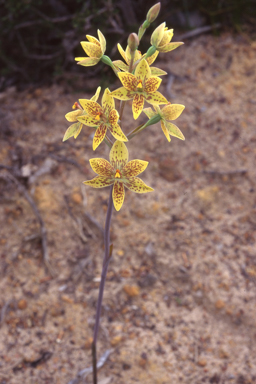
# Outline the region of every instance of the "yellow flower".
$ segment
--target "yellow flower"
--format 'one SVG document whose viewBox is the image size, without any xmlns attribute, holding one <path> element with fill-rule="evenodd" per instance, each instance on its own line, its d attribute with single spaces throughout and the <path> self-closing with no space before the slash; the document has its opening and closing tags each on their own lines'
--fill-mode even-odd
<svg viewBox="0 0 256 384">
<path fill-rule="evenodd" d="M 125 195 L 124 186 L 137 193 L 144 193 L 153 191 L 153 189 L 146 185 L 140 178 L 136 177 L 146 169 L 148 162 L 140 160 L 133 160 L 128 162 L 128 151 L 126 145 L 122 142 L 116 141 L 110 151 L 110 162 L 101 158 L 90 159 L 90 164 L 94 172 L 100 175 L 91 180 L 83 182 L 84 184 L 89 185 L 95 188 L 102 188 L 114 184 L 112 193 L 113 201 L 116 210 L 119 211 L 122 207 Z"/>
<path fill-rule="evenodd" d="M 78 57 L 74 59 L 79 62 L 77 63 L 83 66 L 92 66 L 97 64 L 101 59 L 105 52 L 106 48 L 106 41 L 104 35 L 100 32 L 102 31 L 98 30 L 98 34 L 99 40 L 93 36 L 87 35 L 86 36 L 88 40 L 88 42 L 81 42 L 82 48 L 83 48 L 85 52 L 89 57 Z"/>
<path fill-rule="evenodd" d="M 79 101 L 84 110 L 86 111 L 87 115 L 77 116 L 77 120 L 85 125 L 90 126 L 97 127 L 94 137 L 93 142 L 93 150 L 95 150 L 104 139 L 108 128 L 114 137 L 114 138 L 123 141 L 128 141 L 128 140 L 122 131 L 118 123 L 119 118 L 119 114 L 115 108 L 115 103 L 113 98 L 110 93 L 108 87 L 104 92 L 102 99 L 102 107 L 95 101 L 84 99 L 80 99 Z"/>
<path fill-rule="evenodd" d="M 120 60 L 113 61 L 113 63 L 117 68 L 122 70 L 123 71 L 128 71 L 131 59 L 131 52 L 129 47 L 128 45 L 125 52 L 122 47 L 118 42 L 117 48 L 118 47 L 119 52 L 127 64 Z M 151 75 L 158 76 L 165 75 L 168 73 L 156 67 L 150 67 L 151 71 Z M 142 55 L 140 51 L 136 50 L 135 53 L 133 69 L 134 70 L 137 64 L 136 64 L 142 57 Z M 154 54 L 146 59 L 147 63 L 150 65 L 155 61 L 157 57 L 159 52 L 157 50 Z"/>
<path fill-rule="evenodd" d="M 150 120 L 153 116 L 160 115 L 161 127 L 166 137 L 169 142 L 171 141 L 170 135 L 178 138 L 182 140 L 186 140 L 184 136 L 178 127 L 172 123 L 166 120 L 174 120 L 180 116 L 185 107 L 184 105 L 177 104 L 173 104 L 169 103 L 161 109 L 158 106 L 154 106 L 155 112 L 150 108 L 147 108 L 142 111 L 147 115 L 147 116 Z"/>
<path fill-rule="evenodd" d="M 73 122 L 75 124 L 73 124 L 69 127 L 65 133 L 63 140 L 64 142 L 68 139 L 73 136 L 76 139 L 81 131 L 83 125 L 84 124 L 78 121 L 78 117 L 88 114 L 79 106 L 80 105 L 76 102 L 73 107 L 73 109 L 77 108 L 77 109 L 70 112 L 65 115 L 65 117 L 69 122 Z M 90 99 L 96 102 L 98 99 L 100 93 L 101 87 L 98 87 L 96 92 L 94 96 Z"/>
<path fill-rule="evenodd" d="M 151 37 L 151 45 L 155 47 L 157 51 L 162 52 L 168 52 L 175 49 L 179 46 L 185 44 L 182 42 L 170 42 L 173 36 L 173 29 L 168 30 L 168 28 L 164 26 L 167 24 L 165 22 L 156 28 Z"/>
<path fill-rule="evenodd" d="M 112 92 L 111 93 L 112 96 L 120 100 L 126 100 L 133 99 L 132 107 L 134 119 L 137 119 L 141 113 L 143 109 L 144 103 L 144 99 L 149 103 L 154 105 L 163 104 L 167 104 L 168 102 L 164 96 L 161 93 L 157 92 L 162 80 L 155 76 L 151 76 L 151 71 L 149 66 L 146 60 L 142 59 L 135 69 L 135 73 L 134 75 L 128 72 L 119 72 L 118 74 L 119 78 L 123 85 L 123 86 Z"/>
</svg>

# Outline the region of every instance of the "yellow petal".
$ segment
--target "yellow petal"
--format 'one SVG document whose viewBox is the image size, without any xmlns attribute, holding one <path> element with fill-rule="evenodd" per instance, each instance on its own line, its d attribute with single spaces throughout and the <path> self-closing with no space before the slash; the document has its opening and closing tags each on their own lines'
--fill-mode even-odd
<svg viewBox="0 0 256 384">
<path fill-rule="evenodd" d="M 110 162 L 114 169 L 119 169 L 119 170 L 123 169 L 123 168 L 128 161 L 128 151 L 126 145 L 122 142 L 117 140 L 113 145 L 110 151 Z"/>
<path fill-rule="evenodd" d="M 174 42 L 172 43 L 166 44 L 166 45 L 162 47 L 158 47 L 157 49 L 161 52 L 167 52 L 171 51 L 184 44 L 183 42 Z"/>
<path fill-rule="evenodd" d="M 168 102 L 168 101 L 160 92 L 156 91 L 156 92 L 148 94 L 145 97 L 146 101 L 151 104 L 167 104 Z"/>
<path fill-rule="evenodd" d="M 80 125 L 82 125 L 82 124 L 78 122 L 74 124 L 73 124 L 67 129 L 63 138 L 63 142 L 67 140 L 71 137 L 75 135 L 78 131 L 78 135 L 80 133 L 81 129 Z"/>
<path fill-rule="evenodd" d="M 125 193 L 123 183 L 116 181 L 115 182 L 113 187 L 113 191 L 112 194 L 114 206 L 117 211 L 119 211 L 121 208 L 122 207 L 125 195 Z"/>
<path fill-rule="evenodd" d="M 164 119 L 169 120 L 174 120 L 178 118 L 181 114 L 185 107 L 184 105 L 176 104 L 169 104 L 165 106 L 164 106 L 161 111 L 162 115 L 163 115 Z"/>
<path fill-rule="evenodd" d="M 88 115 L 82 115 L 84 116 L 80 116 L 76 119 L 80 122 L 85 125 L 92 127 L 99 125 L 99 120 L 98 122 L 95 118 Z"/>
<path fill-rule="evenodd" d="M 69 122 L 73 122 L 77 121 L 77 117 L 81 115 L 82 113 L 83 112 L 79 109 L 78 109 L 74 111 L 72 111 L 70 112 L 65 115 L 65 117 Z"/>
<path fill-rule="evenodd" d="M 151 71 L 149 66 L 146 60 L 144 59 L 142 59 L 137 66 L 135 70 L 135 75 L 137 79 L 138 80 L 142 80 L 143 84 L 151 75 Z"/>
<path fill-rule="evenodd" d="M 112 109 L 108 117 L 108 120 L 111 125 L 113 125 L 117 123 L 119 119 L 119 113 L 116 111 L 118 110 Z"/>
<path fill-rule="evenodd" d="M 123 169 L 123 173 L 122 171 L 124 177 L 133 177 L 138 175 L 144 171 L 147 167 L 148 166 L 148 162 L 146 161 L 135 159 L 137 160 L 132 160 L 127 163 Z"/>
<path fill-rule="evenodd" d="M 130 91 L 134 91 L 136 90 L 138 81 L 137 81 L 136 77 L 132 74 L 128 72 L 119 72 L 118 75 L 121 82 L 126 89 Z"/>
<path fill-rule="evenodd" d="M 172 123 L 169 122 L 165 122 L 165 125 L 168 130 L 169 134 L 182 140 L 185 140 L 185 137 L 184 136 L 178 127 Z"/>
<path fill-rule="evenodd" d="M 105 89 L 102 99 L 102 104 L 103 110 L 106 116 L 108 117 L 111 111 L 115 109 L 115 104 L 114 99 L 112 95 L 110 95 L 110 91 L 107 87 L 107 89 Z M 117 119 L 115 122 L 118 120 L 119 116 L 118 114 Z"/>
<path fill-rule="evenodd" d="M 74 134 L 74 139 L 76 139 L 80 133 L 82 129 L 83 125 L 81 122 L 80 125 L 76 132 Z"/>
<path fill-rule="evenodd" d="M 92 101 L 97 102 L 101 89 L 101 87 L 99 86 L 96 91 L 95 95 L 91 98 Z"/>
<path fill-rule="evenodd" d="M 134 92 L 130 91 L 123 87 L 121 87 L 115 90 L 116 91 L 111 92 L 111 95 L 115 98 L 119 99 L 120 100 L 128 100 L 133 98 L 134 96 Z"/>
<path fill-rule="evenodd" d="M 93 141 L 93 150 L 95 150 L 100 144 L 104 139 L 107 131 L 107 126 L 103 123 L 101 123 L 99 127 L 97 129 L 94 136 Z"/>
<path fill-rule="evenodd" d="M 151 39 L 151 45 L 158 46 L 162 39 L 164 34 L 165 28 L 166 23 L 164 22 L 156 28 L 152 34 Z"/>
<path fill-rule="evenodd" d="M 101 158 L 93 158 L 95 159 L 90 159 L 90 164 L 94 172 L 101 176 L 104 176 L 109 178 L 114 177 L 115 170 L 114 169 L 110 163 L 106 160 Z"/>
<path fill-rule="evenodd" d="M 136 177 L 131 177 L 126 181 L 125 180 L 124 185 L 129 189 L 137 193 L 145 193 L 153 191 L 153 189 L 145 184 L 140 178 Z"/>
<path fill-rule="evenodd" d="M 163 132 L 165 135 L 168 141 L 170 142 L 171 140 L 169 133 L 166 127 L 164 122 L 161 120 L 161 127 L 163 131 Z"/>
<path fill-rule="evenodd" d="M 144 96 L 141 94 L 136 93 L 133 99 L 132 107 L 133 115 L 133 116 L 135 120 L 138 118 L 142 111 L 144 106 Z"/>
<path fill-rule="evenodd" d="M 103 110 L 101 106 L 96 102 L 91 100 L 83 99 L 79 99 L 79 101 L 83 109 L 92 117 L 96 117 L 103 113 Z"/>
<path fill-rule="evenodd" d="M 128 72 L 129 67 L 127 66 L 129 65 L 127 65 L 120 60 L 115 60 L 117 61 L 113 61 L 114 66 L 123 71 Z"/>
<path fill-rule="evenodd" d="M 113 179 L 107 178 L 109 177 L 98 176 L 93 179 L 88 181 L 84 181 L 83 184 L 88 185 L 95 188 L 101 188 L 109 186 L 113 184 L 114 183 Z"/>
<path fill-rule="evenodd" d="M 86 35 L 86 37 L 88 40 L 88 41 L 97 45 L 100 47 L 100 43 L 98 39 L 93 36 L 89 35 Z"/>
<path fill-rule="evenodd" d="M 114 137 L 116 139 L 120 141 L 125 141 L 125 142 L 129 140 L 127 138 L 122 131 L 120 126 L 116 123 L 117 124 L 108 125 L 108 128 Z"/>
<path fill-rule="evenodd" d="M 98 33 L 100 43 L 101 49 L 102 56 L 105 53 L 106 49 L 106 41 L 104 36 L 100 30 L 98 29 L 97 33 Z"/>
<path fill-rule="evenodd" d="M 173 29 L 169 30 L 167 30 L 165 31 L 162 39 L 159 45 L 159 47 L 161 47 L 169 43 L 171 40 L 173 36 Z"/>
<path fill-rule="evenodd" d="M 97 58 L 93 58 L 87 57 L 89 58 L 75 58 L 76 61 L 78 61 L 77 65 L 88 66 L 92 66 L 96 65 L 99 61 L 101 59 Z"/>
<path fill-rule="evenodd" d="M 162 81 L 163 80 L 158 77 L 154 76 L 151 76 L 146 82 L 144 87 L 144 91 L 147 93 L 151 93 L 156 91 L 159 87 Z"/>
<path fill-rule="evenodd" d="M 126 50 L 125 54 L 126 52 L 127 63 L 130 64 L 131 58 L 131 51 L 129 47 L 130 46 L 127 46 Z M 135 52 L 134 59 L 134 63 L 139 60 L 140 60 L 141 56 L 141 52 L 137 50 Z"/>
<path fill-rule="evenodd" d="M 156 51 L 155 53 L 146 59 L 149 65 L 151 65 L 156 59 L 159 53 L 159 51 Z M 152 67 L 151 69 L 151 75 L 152 73 Z"/>
<path fill-rule="evenodd" d="M 156 114 L 150 107 L 148 108 L 144 108 L 143 111 L 149 119 L 156 115 Z"/>
<path fill-rule="evenodd" d="M 88 56 L 92 58 L 101 58 L 102 54 L 101 47 L 100 47 L 94 43 L 88 42 L 81 42 L 82 47 Z"/>
<path fill-rule="evenodd" d="M 126 54 L 121 45 L 120 45 L 118 42 L 117 47 L 119 51 L 119 52 L 125 61 L 127 62 L 127 59 Z"/>
<path fill-rule="evenodd" d="M 151 74 L 154 76 L 160 76 L 165 75 L 168 73 L 156 67 L 150 67 L 151 69 Z"/>
</svg>

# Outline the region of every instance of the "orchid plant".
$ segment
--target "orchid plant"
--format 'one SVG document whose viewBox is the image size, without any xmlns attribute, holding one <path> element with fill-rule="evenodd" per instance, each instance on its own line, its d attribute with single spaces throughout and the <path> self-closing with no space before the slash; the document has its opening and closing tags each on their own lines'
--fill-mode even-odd
<svg viewBox="0 0 256 384">
<path fill-rule="evenodd" d="M 90 35 L 86 35 L 88 42 L 80 42 L 87 56 L 75 58 L 79 65 L 86 66 L 92 66 L 101 61 L 111 67 L 121 83 L 122 87 L 112 90 L 106 88 L 102 96 L 101 105 L 97 102 L 102 88 L 97 88 L 95 95 L 90 99 L 81 99 L 73 105 L 73 110 L 65 115 L 66 119 L 73 124 L 68 128 L 64 136 L 63 142 L 72 137 L 77 138 L 84 126 L 92 127 L 96 130 L 92 143 L 93 151 L 104 141 L 110 149 L 109 157 L 110 161 L 102 158 L 94 158 L 89 161 L 93 171 L 98 175 L 91 180 L 84 181 L 85 185 L 95 188 L 109 187 L 110 191 L 108 208 L 106 216 L 104 235 L 104 241 L 105 249 L 102 270 L 92 346 L 93 362 L 93 383 L 97 384 L 97 367 L 96 348 L 104 288 L 109 264 L 112 254 L 112 243 L 110 246 L 110 226 L 113 207 L 119 212 L 124 202 L 125 194 L 125 187 L 136 193 L 144 193 L 153 192 L 152 188 L 148 186 L 137 176 L 146 169 L 149 162 L 137 159 L 128 161 L 128 150 L 125 142 L 130 146 L 131 139 L 138 135 L 146 128 L 159 122 L 167 140 L 171 140 L 171 136 L 184 140 L 184 136 L 178 127 L 171 122 L 179 117 L 185 107 L 179 104 L 171 104 L 158 90 L 162 81 L 159 76 L 165 75 L 166 72 L 156 67 L 151 67 L 160 52 L 166 53 L 180 46 L 183 42 L 171 42 L 173 35 L 173 29 L 167 29 L 165 22 L 158 26 L 151 35 L 151 45 L 146 53 L 142 54 L 138 49 L 139 44 L 146 30 L 157 17 L 160 10 L 160 2 L 148 10 L 146 19 L 139 29 L 138 34 L 133 33 L 128 36 L 128 43 L 125 52 L 119 43 L 118 49 L 124 61 L 120 60 L 114 61 L 105 55 L 106 47 L 106 39 L 98 29 L 98 39 Z M 132 100 L 132 113 L 135 121 L 143 111 L 149 120 L 135 128 L 128 134 L 123 132 L 125 125 L 123 119 L 123 111 L 127 100 Z M 119 112 L 115 106 L 115 99 L 121 100 Z M 153 107 L 144 108 L 145 101 Z"/>
</svg>

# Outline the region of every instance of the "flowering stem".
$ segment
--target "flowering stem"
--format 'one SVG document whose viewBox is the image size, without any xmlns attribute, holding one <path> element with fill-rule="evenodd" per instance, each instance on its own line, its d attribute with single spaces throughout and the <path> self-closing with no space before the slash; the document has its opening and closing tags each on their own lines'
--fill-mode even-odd
<svg viewBox="0 0 256 384">
<path fill-rule="evenodd" d="M 113 186 L 111 186 L 110 189 L 109 201 L 106 218 L 104 233 L 104 244 L 105 250 L 102 269 L 100 285 L 99 290 L 99 294 L 97 304 L 96 317 L 94 331 L 92 346 L 93 366 L 93 384 L 97 384 L 97 364 L 96 347 L 99 328 L 101 311 L 103 297 L 104 289 L 107 273 L 109 262 L 111 258 L 110 239 L 110 226 L 113 208 L 113 201 L 112 194 Z"/>
</svg>

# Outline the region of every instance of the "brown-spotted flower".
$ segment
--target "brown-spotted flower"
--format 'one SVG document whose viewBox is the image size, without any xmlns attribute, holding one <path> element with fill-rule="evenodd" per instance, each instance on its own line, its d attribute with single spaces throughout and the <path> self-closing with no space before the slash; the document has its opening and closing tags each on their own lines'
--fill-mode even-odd
<svg viewBox="0 0 256 384">
<path fill-rule="evenodd" d="M 106 41 L 104 35 L 100 32 L 102 31 L 98 30 L 98 34 L 99 40 L 93 36 L 87 35 L 86 36 L 88 40 L 88 42 L 81 42 L 82 48 L 83 48 L 85 52 L 89 57 L 78 57 L 74 59 L 79 62 L 77 63 L 83 66 L 92 66 L 97 64 L 101 59 L 105 52 L 106 48 Z"/>
<path fill-rule="evenodd" d="M 146 168 L 149 162 L 140 160 L 132 160 L 128 162 L 128 151 L 126 145 L 122 142 L 116 141 L 112 147 L 110 153 L 110 162 L 101 158 L 95 158 L 90 160 L 90 164 L 94 172 L 98 174 L 98 176 L 91 180 L 83 182 L 84 184 L 89 185 L 95 188 L 100 188 L 112 185 L 114 184 L 112 193 L 113 201 L 116 210 L 119 211 L 122 207 L 125 195 L 124 186 L 137 193 L 144 193 L 153 191 L 153 189 L 145 184 L 137 175 L 141 174 Z"/>
<path fill-rule="evenodd" d="M 87 112 L 83 110 L 83 108 L 76 102 L 73 106 L 74 110 L 66 114 L 65 117 L 69 122 L 75 123 L 71 125 L 66 131 L 64 136 L 63 141 L 65 141 L 71 137 L 73 136 L 76 139 L 80 133 L 83 125 L 84 124 L 77 120 L 79 116 L 82 116 L 87 114 Z M 98 87 L 96 92 L 94 96 L 90 99 L 96 102 L 98 99 L 100 93 L 101 87 Z"/>
<path fill-rule="evenodd" d="M 126 100 L 133 99 L 132 107 L 133 115 L 134 119 L 137 119 L 141 113 L 143 109 L 144 104 L 144 100 L 151 104 L 156 105 L 163 104 L 167 104 L 168 102 L 164 96 L 157 91 L 160 85 L 162 80 L 158 77 L 151 75 L 151 71 L 149 66 L 146 60 L 142 59 L 135 69 L 135 75 L 128 72 L 119 72 L 118 74 L 119 78 L 123 85 L 123 86 L 112 92 L 111 93 L 112 96 L 120 100 Z"/>
<path fill-rule="evenodd" d="M 95 101 L 84 99 L 80 99 L 79 101 L 81 105 L 87 114 L 87 115 L 78 116 L 77 120 L 85 125 L 90 126 L 97 127 L 94 137 L 93 142 L 93 150 L 95 150 L 104 139 L 106 135 L 108 128 L 115 139 L 122 141 L 128 141 L 127 137 L 123 133 L 118 123 L 119 118 L 119 114 L 115 108 L 115 103 L 113 98 L 110 93 L 108 87 L 104 92 L 102 99 L 102 107 Z"/>
<path fill-rule="evenodd" d="M 131 60 L 131 51 L 128 45 L 125 51 L 124 51 L 121 45 L 118 43 L 117 45 L 119 52 L 127 64 L 120 60 L 113 61 L 113 63 L 117 68 L 122 70 L 123 71 L 128 71 Z M 151 73 L 151 75 L 158 76 L 166 75 L 168 73 L 156 67 L 150 67 Z M 133 69 L 134 70 L 136 66 L 138 61 L 141 60 L 142 56 L 141 52 L 137 50 L 136 49 L 135 53 Z M 147 58 L 146 60 L 149 65 L 149 66 L 155 61 L 157 57 L 159 52 L 157 50 L 153 55 Z"/>
<path fill-rule="evenodd" d="M 168 30 L 168 27 L 165 27 L 166 23 L 164 22 L 159 26 L 155 29 L 151 37 L 151 44 L 157 51 L 162 52 L 168 52 L 175 49 L 179 46 L 185 44 L 182 42 L 170 42 L 173 36 L 173 29 Z"/>
<path fill-rule="evenodd" d="M 185 141 L 185 137 L 177 126 L 167 120 L 174 120 L 180 116 L 185 107 L 184 105 L 167 103 L 168 104 L 161 109 L 158 106 L 154 106 L 155 112 L 150 108 L 145 108 L 143 111 L 147 116 L 150 119 L 155 116 L 158 115 L 160 118 L 161 123 L 161 127 L 166 137 L 169 142 L 171 141 L 170 135 L 178 138 Z"/>
</svg>

